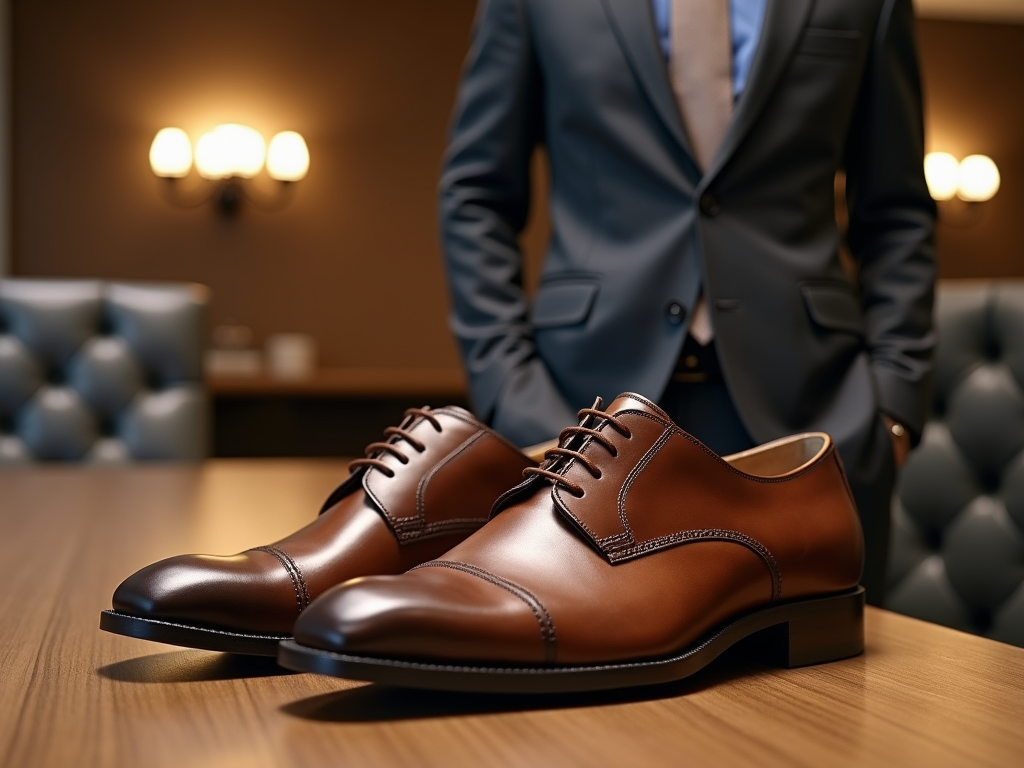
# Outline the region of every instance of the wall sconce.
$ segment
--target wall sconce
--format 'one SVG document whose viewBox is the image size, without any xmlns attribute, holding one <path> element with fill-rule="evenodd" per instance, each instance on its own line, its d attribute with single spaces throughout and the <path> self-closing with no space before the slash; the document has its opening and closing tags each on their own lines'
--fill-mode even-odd
<svg viewBox="0 0 1024 768">
<path fill-rule="evenodd" d="M 931 196 L 938 201 L 950 200 L 955 196 L 967 202 L 983 202 L 991 199 L 998 191 L 1001 179 L 997 166 L 990 158 L 984 155 L 970 155 L 959 162 L 953 155 L 943 152 L 934 152 L 926 155 L 924 162 L 926 180 Z"/>
<path fill-rule="evenodd" d="M 925 175 L 930 195 L 940 203 L 940 215 L 946 223 L 956 226 L 968 226 L 976 222 L 979 210 L 976 204 L 990 200 L 998 191 L 1001 179 L 997 166 L 989 157 L 982 155 L 971 155 L 961 160 L 946 152 L 933 152 L 926 155 L 924 162 Z"/>
<path fill-rule="evenodd" d="M 236 212 L 243 197 L 261 208 L 280 207 L 280 195 L 277 206 L 263 204 L 245 184 L 243 180 L 254 178 L 266 164 L 268 175 L 286 187 L 306 176 L 309 166 L 309 152 L 303 137 L 294 131 L 286 131 L 276 134 L 267 145 L 262 135 L 251 127 L 235 124 L 224 124 L 201 136 L 193 147 L 187 134 L 179 128 L 164 128 L 157 133 L 151 145 L 149 156 L 152 172 L 159 177 L 174 180 L 187 177 L 194 162 L 198 175 L 212 183 L 207 193 L 194 200 L 183 200 L 179 197 L 171 198 L 177 204 L 192 208 L 211 198 L 216 199 L 222 211 L 228 214 Z"/>
</svg>

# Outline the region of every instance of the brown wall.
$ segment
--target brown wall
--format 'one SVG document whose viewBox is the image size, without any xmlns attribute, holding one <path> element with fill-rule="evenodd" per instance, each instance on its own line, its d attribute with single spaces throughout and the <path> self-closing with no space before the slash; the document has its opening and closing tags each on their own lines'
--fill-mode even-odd
<svg viewBox="0 0 1024 768">
<path fill-rule="evenodd" d="M 447 121 L 471 23 L 474 0 L 339 0 L 177 0 L 173 2 L 20 0 L 14 3 L 14 273 L 28 275 L 197 280 L 213 287 L 213 324 L 232 319 L 252 326 L 259 337 L 274 331 L 304 331 L 319 338 L 324 362 L 331 365 L 441 367 L 458 364 L 445 322 L 445 300 L 435 227 L 435 188 Z M 293 204 L 279 213 L 263 213 L 247 207 L 231 221 L 217 215 L 212 205 L 186 211 L 169 206 L 148 166 L 148 146 L 159 127 L 178 124 L 194 137 L 221 122 L 247 122 L 268 137 L 279 130 L 296 129 L 306 137 L 311 155 L 310 175 L 295 187 Z"/>
<path fill-rule="evenodd" d="M 325 364 L 376 367 L 446 367 L 458 365 L 445 321 L 446 303 L 435 228 L 435 185 L 446 125 L 471 22 L 474 0 L 228 0 L 128 1 L 16 0 L 13 4 L 14 274 L 196 280 L 213 287 L 212 323 L 232 320 L 251 325 L 259 338 L 274 331 L 303 331 L 318 337 Z M 1024 276 L 1015 229 L 1024 205 L 1024 95 L 1019 81 L 1024 53 L 1024 27 L 928 21 L 919 24 L 931 149 L 991 154 L 1003 171 L 1003 187 L 996 199 L 969 213 L 951 206 L 940 229 L 941 272 L 946 276 Z M 186 211 L 171 207 L 161 196 L 161 183 L 148 171 L 147 146 L 158 128 L 176 124 L 194 135 L 225 121 L 249 123 L 267 136 L 287 128 L 304 134 L 313 157 L 309 177 L 296 186 L 292 205 L 275 214 L 247 208 L 230 221 L 208 206 Z M 542 214 L 531 229 L 531 262 L 535 263 L 545 231 Z"/>
<path fill-rule="evenodd" d="M 976 153 L 990 155 L 1001 170 L 1002 186 L 995 199 L 970 207 L 955 200 L 940 204 L 938 243 L 941 276 L 950 278 L 973 277 L 1024 277 L 1024 250 L 1021 246 L 1021 224 L 1024 211 L 1024 73 L 1024 26 L 923 20 L 919 24 L 919 44 L 925 80 L 927 144 L 929 151 L 948 151 L 959 158 Z"/>
</svg>

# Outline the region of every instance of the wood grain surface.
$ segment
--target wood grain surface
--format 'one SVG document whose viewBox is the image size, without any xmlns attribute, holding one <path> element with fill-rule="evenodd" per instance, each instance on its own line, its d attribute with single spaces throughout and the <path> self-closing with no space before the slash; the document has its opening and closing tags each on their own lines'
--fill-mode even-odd
<svg viewBox="0 0 1024 768">
<path fill-rule="evenodd" d="M 862 657 L 817 667 L 784 671 L 764 666 L 750 653 L 731 653 L 686 682 L 650 690 L 552 697 L 469 696 L 405 691 L 285 672 L 268 660 L 243 658 L 165 646 L 99 632 L 98 617 L 120 579 L 156 559 L 183 552 L 231 553 L 274 540 L 311 519 L 325 496 L 345 474 L 344 462 L 216 461 L 193 467 L 154 466 L 120 469 L 48 467 L 0 471 L 0 767 L 108 766 L 261 768 L 265 766 L 674 766 L 686 765 L 831 766 L 1014 766 L 1024 764 L 1024 650 L 869 608 L 867 653 Z"/>
</svg>

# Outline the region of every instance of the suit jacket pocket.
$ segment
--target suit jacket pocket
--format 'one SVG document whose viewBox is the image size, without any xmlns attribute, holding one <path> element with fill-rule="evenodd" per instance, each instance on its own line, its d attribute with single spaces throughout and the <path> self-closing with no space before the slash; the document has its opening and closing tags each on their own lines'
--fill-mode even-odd
<svg viewBox="0 0 1024 768">
<path fill-rule="evenodd" d="M 818 28 L 808 28 L 804 31 L 802 39 L 797 50 L 798 55 L 832 58 L 843 58 L 855 56 L 860 46 L 861 37 L 860 32 L 853 30 L 838 30 Z"/>
<path fill-rule="evenodd" d="M 532 307 L 531 318 L 532 325 L 537 328 L 575 325 L 584 322 L 589 315 L 599 290 L 599 282 L 595 279 L 566 279 L 553 281 L 541 284 L 536 293 Z"/>
<path fill-rule="evenodd" d="M 862 309 L 858 300 L 851 288 L 839 283 L 831 284 L 813 284 L 803 285 L 801 289 L 810 317 L 817 325 L 831 330 L 849 332 L 863 337 L 865 328 Z"/>
</svg>

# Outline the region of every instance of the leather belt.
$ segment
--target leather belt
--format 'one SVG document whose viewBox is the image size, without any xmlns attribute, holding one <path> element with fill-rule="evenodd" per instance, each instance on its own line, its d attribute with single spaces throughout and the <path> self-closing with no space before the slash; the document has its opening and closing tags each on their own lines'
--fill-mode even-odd
<svg viewBox="0 0 1024 768">
<path fill-rule="evenodd" d="M 677 383 L 720 383 L 724 381 L 715 346 L 715 341 L 711 340 L 707 345 L 702 345 L 692 337 L 688 335 L 676 364 L 671 381 Z"/>
</svg>

